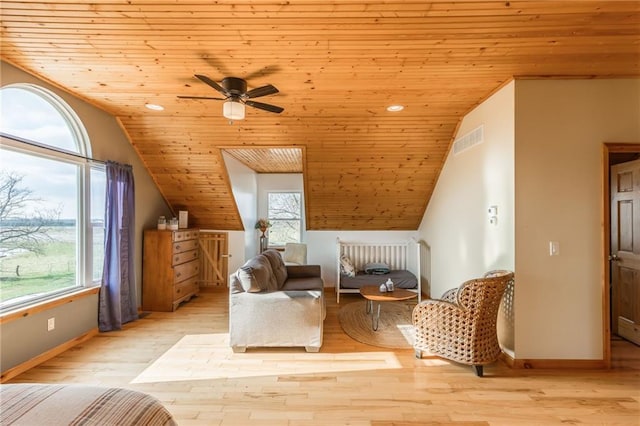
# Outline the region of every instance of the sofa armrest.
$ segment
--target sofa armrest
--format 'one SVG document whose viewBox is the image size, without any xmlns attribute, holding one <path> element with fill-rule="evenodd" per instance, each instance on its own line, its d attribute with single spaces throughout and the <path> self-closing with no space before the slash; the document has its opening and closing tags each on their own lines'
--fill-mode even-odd
<svg viewBox="0 0 640 426">
<path fill-rule="evenodd" d="M 321 277 L 321 265 L 286 265 L 287 270 L 287 274 L 289 278 L 298 278 L 317 277 Z"/>
</svg>

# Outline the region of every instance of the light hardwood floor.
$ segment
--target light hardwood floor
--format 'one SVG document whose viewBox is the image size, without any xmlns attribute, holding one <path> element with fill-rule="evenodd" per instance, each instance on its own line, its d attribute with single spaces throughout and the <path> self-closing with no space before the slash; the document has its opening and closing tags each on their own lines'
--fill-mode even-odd
<svg viewBox="0 0 640 426">
<path fill-rule="evenodd" d="M 640 348 L 621 340 L 614 340 L 614 370 L 513 370 L 501 363 L 486 367 L 484 379 L 476 377 L 470 368 L 434 358 L 417 360 L 411 350 L 389 350 L 360 344 L 343 333 L 337 319 L 338 308 L 333 291 L 327 293 L 328 308 L 323 347 L 318 354 L 305 353 L 303 349 L 279 349 L 249 350 L 243 354 L 234 354 L 227 346 L 228 308 L 226 291 L 204 292 L 172 313 L 152 313 L 116 332 L 102 334 L 14 378 L 11 382 L 78 383 L 118 386 L 147 392 L 159 398 L 174 415 L 180 425 L 420 425 L 615 424 L 640 425 Z M 359 299 L 349 295 L 340 304 Z"/>
</svg>

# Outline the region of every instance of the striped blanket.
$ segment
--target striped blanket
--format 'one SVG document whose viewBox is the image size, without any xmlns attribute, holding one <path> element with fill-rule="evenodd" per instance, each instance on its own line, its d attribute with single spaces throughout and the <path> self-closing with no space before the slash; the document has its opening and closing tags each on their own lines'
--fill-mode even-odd
<svg viewBox="0 0 640 426">
<path fill-rule="evenodd" d="M 157 399 L 147 394 L 133 390 L 82 385 L 32 384 L 2 384 L 0 388 L 0 425 L 116 425 L 175 426 L 176 424 L 171 415 Z"/>
</svg>

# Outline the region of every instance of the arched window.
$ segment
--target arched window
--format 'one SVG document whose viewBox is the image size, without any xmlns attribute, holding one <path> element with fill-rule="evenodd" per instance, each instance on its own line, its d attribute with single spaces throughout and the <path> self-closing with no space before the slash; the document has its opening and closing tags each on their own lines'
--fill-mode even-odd
<svg viewBox="0 0 640 426">
<path fill-rule="evenodd" d="M 73 110 L 60 98 L 46 89 L 31 84 L 13 84 L 0 88 L 0 130 L 1 134 L 0 155 L 0 310 L 27 304 L 81 288 L 98 284 L 101 278 L 103 257 L 105 178 L 103 165 L 89 160 L 91 149 L 86 130 Z"/>
</svg>

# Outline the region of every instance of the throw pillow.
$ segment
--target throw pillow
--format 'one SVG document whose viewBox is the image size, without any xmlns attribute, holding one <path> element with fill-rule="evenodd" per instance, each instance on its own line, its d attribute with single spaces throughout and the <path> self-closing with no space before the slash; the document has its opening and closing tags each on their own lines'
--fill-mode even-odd
<svg viewBox="0 0 640 426">
<path fill-rule="evenodd" d="M 384 263 L 367 263 L 364 268 L 365 273 L 368 274 L 378 275 L 387 274 L 391 271 L 388 265 Z"/>
<path fill-rule="evenodd" d="M 354 266 L 351 260 L 344 254 L 342 254 L 340 258 L 340 268 L 341 274 L 351 277 L 355 277 L 356 273 L 355 267 Z"/>
</svg>

